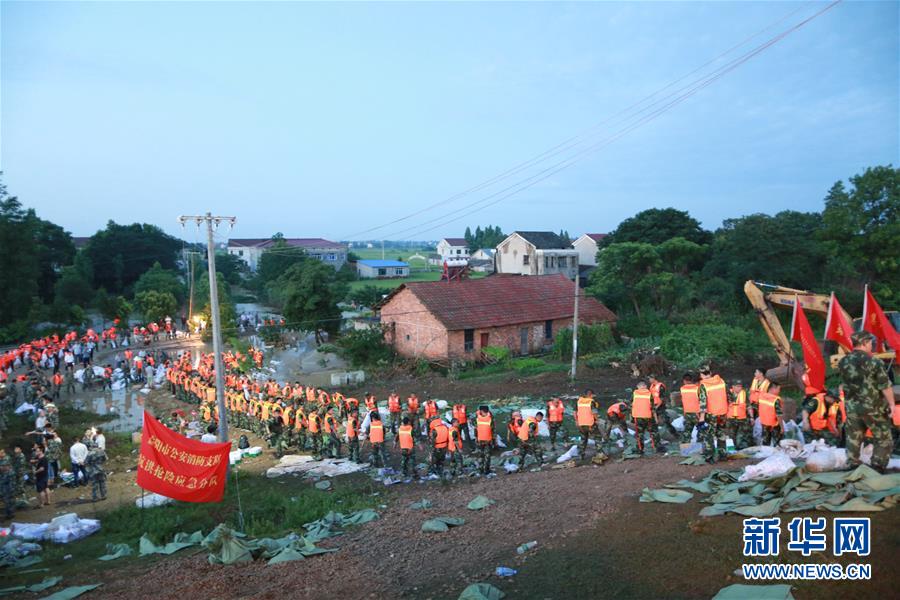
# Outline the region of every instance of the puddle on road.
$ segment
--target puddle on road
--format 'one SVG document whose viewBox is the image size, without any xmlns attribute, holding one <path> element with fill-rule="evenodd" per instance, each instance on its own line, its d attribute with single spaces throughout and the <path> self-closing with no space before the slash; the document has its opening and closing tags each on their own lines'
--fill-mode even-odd
<svg viewBox="0 0 900 600">
<path fill-rule="evenodd" d="M 102 415 L 115 415 L 114 419 L 103 423 L 103 427 L 109 431 L 130 433 L 143 427 L 143 413 L 147 396 L 136 390 L 123 390 L 102 393 L 101 395 L 93 394 L 88 398 L 78 398 L 74 400 L 75 407 Z"/>
</svg>

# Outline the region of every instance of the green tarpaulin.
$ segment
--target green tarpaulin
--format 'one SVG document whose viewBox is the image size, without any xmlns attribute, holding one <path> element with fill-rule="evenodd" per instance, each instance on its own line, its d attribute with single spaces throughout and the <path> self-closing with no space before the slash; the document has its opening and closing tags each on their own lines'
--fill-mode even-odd
<svg viewBox="0 0 900 600">
<path fill-rule="evenodd" d="M 77 586 L 69 587 L 43 598 L 42 600 L 70 600 L 101 586 L 103 584 L 92 584 L 94 585 Z"/>
<path fill-rule="evenodd" d="M 124 543 L 118 544 L 107 544 L 106 548 L 107 554 L 99 557 L 98 560 L 105 561 L 115 560 L 116 559 L 131 555 L 133 552 L 130 546 Z"/>
<path fill-rule="evenodd" d="M 56 585 L 61 582 L 63 578 L 59 576 L 46 578 L 39 583 L 26 586 L 24 585 L 16 586 L 8 588 L 0 589 L 0 595 L 5 595 L 14 593 L 25 592 L 25 591 L 35 593 L 44 591 Z"/>
<path fill-rule="evenodd" d="M 332 486 L 332 482 L 328 480 L 324 480 L 316 483 L 315 482 L 315 487 L 320 490 L 327 490 L 331 488 Z"/>
<path fill-rule="evenodd" d="M 458 600 L 501 600 L 507 595 L 493 585 L 486 583 L 476 583 L 468 586 L 460 595 Z"/>
<path fill-rule="evenodd" d="M 791 586 L 783 584 L 769 585 L 756 585 L 734 584 L 720 590 L 712 600 L 794 600 L 791 591 Z"/>
<path fill-rule="evenodd" d="M 692 493 L 683 490 L 673 489 L 654 489 L 644 488 L 639 502 L 653 502 L 676 503 L 685 503 L 693 497 Z"/>
<path fill-rule="evenodd" d="M 482 495 L 477 495 L 473 500 L 468 503 L 467 508 L 470 510 L 481 510 L 497 502 Z"/>
<path fill-rule="evenodd" d="M 465 523 L 465 520 L 460 518 L 442 517 L 435 517 L 424 522 L 421 527 L 421 531 L 426 532 L 444 532 L 448 531 L 449 527 L 459 526 Z"/>
<path fill-rule="evenodd" d="M 408 504 L 408 508 L 416 510 L 428 509 L 432 507 L 432 501 L 423 498 L 421 501 Z"/>
<path fill-rule="evenodd" d="M 162 546 L 157 546 L 148 538 L 146 534 L 139 539 L 139 554 L 142 556 L 153 554 L 160 554 L 169 555 L 188 547 L 201 544 L 204 540 L 203 534 L 200 530 L 191 534 L 181 532 L 175 534 L 173 541 Z"/>
</svg>

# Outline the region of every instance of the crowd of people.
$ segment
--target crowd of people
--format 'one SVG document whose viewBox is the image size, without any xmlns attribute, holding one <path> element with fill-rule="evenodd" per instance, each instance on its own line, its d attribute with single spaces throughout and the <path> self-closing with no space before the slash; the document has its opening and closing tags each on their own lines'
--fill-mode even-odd
<svg viewBox="0 0 900 600">
<path fill-rule="evenodd" d="M 358 399 L 295 382 L 279 382 L 230 371 L 225 376 L 225 404 L 230 424 L 266 438 L 278 457 L 293 449 L 319 457 L 341 457 L 344 445 L 351 460 L 360 461 L 361 445 L 366 445 L 373 466 L 386 465 L 389 445 L 400 452 L 402 474 L 414 477 L 415 451 L 425 445 L 430 453 L 430 470 L 440 476 L 449 462 L 451 476 L 461 474 L 465 450 L 477 454 L 479 474 L 491 474 L 491 454 L 501 439 L 497 419 L 486 404 L 472 411 L 462 402 L 442 411 L 434 399 L 422 401 L 413 393 L 404 400 L 394 392 L 381 405 L 372 393 Z M 573 404 L 554 397 L 540 411 L 513 411 L 505 425 L 505 447 L 517 447 L 520 467 L 530 455 L 539 466 L 543 464 L 543 443 L 537 432 L 546 419 L 551 450 L 568 437 L 566 424 L 571 419 L 580 438 L 580 455 L 586 457 L 591 439 L 596 449 L 594 462 L 606 460 L 616 434 L 637 454 L 644 455 L 648 439 L 654 453 L 665 453 L 668 449 L 659 432 L 667 431 L 673 441 L 702 443 L 704 457 L 711 463 L 727 458 L 727 439 L 731 439 L 738 450 L 758 443 L 776 446 L 785 434 L 780 386 L 765 377 L 765 369 L 759 368 L 746 386 L 740 381 L 729 383 L 707 366 L 696 373 L 684 373 L 676 397 L 656 375 L 637 383 L 629 398 L 602 407 L 589 388 Z M 844 368 L 844 383 L 839 391 L 808 390 L 799 417 L 803 430 L 836 446 L 845 445 L 858 462 L 860 441 L 867 435 L 877 447 L 872 465 L 883 470 L 887 464 L 884 430 L 890 443 L 891 418 L 896 433 L 900 425 L 900 410 L 886 400 L 891 387 L 882 381 L 858 383 L 859 376 Z M 203 356 L 195 370 L 187 354 L 167 372 L 170 391 L 183 401 L 197 404 L 204 423 L 215 424 L 219 418 L 212 378 L 212 356 Z M 175 413 L 165 421 L 171 428 L 184 430 L 188 421 Z M 849 356 L 851 363 L 871 354 L 863 346 Z M 680 433 L 673 424 L 672 414 L 684 417 Z M 885 393 L 883 404 L 871 404 L 875 388 L 878 396 Z M 844 400 L 844 388 L 852 389 L 853 402 Z M 872 410 L 854 409 L 861 404 L 872 405 Z M 761 439 L 753 438 L 757 421 Z M 261 355 L 253 357 L 259 366 Z M 879 372 L 886 378 L 883 364 Z"/>
</svg>

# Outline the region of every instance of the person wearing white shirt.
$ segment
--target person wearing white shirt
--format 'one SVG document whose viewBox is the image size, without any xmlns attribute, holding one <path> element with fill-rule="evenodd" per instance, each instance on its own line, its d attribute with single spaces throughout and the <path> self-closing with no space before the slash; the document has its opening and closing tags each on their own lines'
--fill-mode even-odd
<svg viewBox="0 0 900 600">
<path fill-rule="evenodd" d="M 94 439 L 94 441 L 101 450 L 106 451 L 106 446 L 105 437 L 103 433 L 101 428 L 95 428 L 96 432 Z"/>
<path fill-rule="evenodd" d="M 76 484 L 86 486 L 88 481 L 85 464 L 88 453 L 87 446 L 76 436 L 73 444 L 70 448 L 70 457 L 72 469 L 75 479 Z M 81 481 L 79 481 L 79 471 L 81 474 Z"/>
<path fill-rule="evenodd" d="M 210 424 L 207 428 L 207 433 L 203 434 L 200 441 L 204 443 L 217 443 L 216 428 L 216 424 Z"/>
</svg>

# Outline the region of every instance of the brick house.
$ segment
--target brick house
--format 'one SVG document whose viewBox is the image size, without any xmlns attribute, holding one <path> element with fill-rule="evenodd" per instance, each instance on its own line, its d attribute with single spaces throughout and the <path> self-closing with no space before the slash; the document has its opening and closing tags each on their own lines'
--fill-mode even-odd
<svg viewBox="0 0 900 600">
<path fill-rule="evenodd" d="M 381 322 L 385 329 L 386 340 L 401 356 L 426 358 L 433 360 L 477 360 L 485 346 L 507 346 L 515 355 L 527 355 L 550 347 L 557 332 L 571 326 L 573 314 L 573 284 L 564 274 L 526 277 L 496 275 L 483 278 L 450 282 L 410 282 L 397 287 L 379 306 Z M 616 315 L 595 299 L 584 296 L 582 291 L 579 303 L 579 318 L 581 323 L 615 322 Z"/>
</svg>

